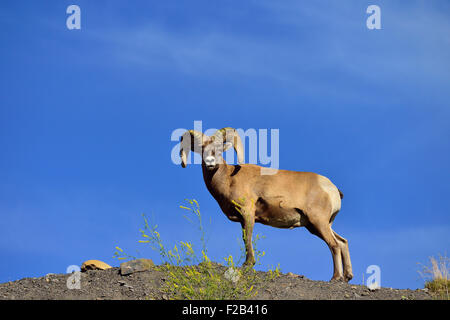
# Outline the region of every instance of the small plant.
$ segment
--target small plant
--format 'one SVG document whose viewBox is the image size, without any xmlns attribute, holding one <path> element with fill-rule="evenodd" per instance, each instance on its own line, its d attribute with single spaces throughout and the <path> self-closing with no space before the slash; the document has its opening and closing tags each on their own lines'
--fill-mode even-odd
<svg viewBox="0 0 450 320">
<path fill-rule="evenodd" d="M 441 299 L 450 300 L 449 291 L 450 282 L 449 271 L 450 259 L 445 256 L 439 256 L 439 259 L 432 257 L 429 258 L 431 263 L 431 267 L 427 266 L 423 266 L 421 271 L 419 272 L 425 281 L 425 286 L 437 299 Z"/>
<path fill-rule="evenodd" d="M 115 247 L 116 251 L 114 253 L 113 258 L 117 258 L 119 260 L 132 260 L 137 258 L 134 256 L 127 255 L 120 247 L 117 246 Z"/>
<path fill-rule="evenodd" d="M 202 250 L 200 256 L 194 249 L 194 245 L 190 242 L 181 241 L 170 250 L 165 247 L 157 230 L 157 225 L 151 226 L 148 220 L 144 215 L 144 229 L 140 230 L 142 238 L 139 242 L 150 245 L 153 250 L 157 251 L 163 262 L 157 269 L 167 274 L 167 278 L 161 289 L 170 299 L 202 300 L 231 299 L 249 299 L 257 294 L 256 287 L 262 288 L 266 282 L 272 280 L 280 275 L 279 265 L 273 270 L 269 270 L 267 276 L 262 277 L 250 266 L 236 267 L 232 254 L 224 259 L 225 265 L 212 262 L 207 254 L 206 237 L 198 202 L 194 200 L 186 199 L 188 205 L 179 207 L 194 215 L 197 220 Z M 256 235 L 253 241 L 256 261 L 260 265 L 260 259 L 266 253 L 257 249 L 257 242 L 263 237 Z M 115 257 L 122 260 L 130 257 L 123 253 L 122 248 L 116 247 Z M 245 254 L 245 249 L 241 247 L 241 256 Z M 188 221 L 192 222 L 189 216 L 184 216 Z"/>
</svg>

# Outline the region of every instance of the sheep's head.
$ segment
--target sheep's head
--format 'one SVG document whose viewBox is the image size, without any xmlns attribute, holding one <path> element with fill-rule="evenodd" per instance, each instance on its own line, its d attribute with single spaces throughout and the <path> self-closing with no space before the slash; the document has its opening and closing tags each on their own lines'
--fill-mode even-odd
<svg viewBox="0 0 450 320">
<path fill-rule="evenodd" d="M 193 130 L 186 131 L 186 133 L 181 137 L 180 150 L 181 164 L 183 168 L 187 166 L 187 158 L 190 151 L 196 152 L 202 155 L 202 164 L 204 164 L 208 170 L 213 170 L 219 165 L 224 162 L 222 155 L 222 153 L 233 146 L 237 154 L 239 164 L 244 162 L 244 156 L 242 142 L 236 130 L 228 127 L 219 130 L 210 137 L 200 132 Z"/>
</svg>

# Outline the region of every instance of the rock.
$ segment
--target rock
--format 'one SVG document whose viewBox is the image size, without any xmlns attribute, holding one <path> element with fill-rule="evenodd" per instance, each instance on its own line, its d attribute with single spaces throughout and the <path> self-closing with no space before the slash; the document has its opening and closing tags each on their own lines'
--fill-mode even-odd
<svg viewBox="0 0 450 320">
<path fill-rule="evenodd" d="M 117 282 L 121 285 L 119 286 L 122 286 L 131 290 L 131 291 L 135 291 L 134 290 L 133 286 L 132 286 L 128 284 L 124 281 L 119 281 Z"/>
<path fill-rule="evenodd" d="M 150 259 L 135 259 L 137 260 L 133 260 L 126 262 L 122 263 L 120 266 L 120 271 L 121 275 L 128 275 L 137 272 L 146 271 L 151 269 L 154 265 L 153 261 Z"/>
<path fill-rule="evenodd" d="M 105 270 L 111 268 L 113 268 L 112 267 L 105 263 L 101 261 L 97 260 L 88 260 L 82 263 L 81 270 L 82 272 L 86 272 L 88 270 Z"/>
<path fill-rule="evenodd" d="M 291 272 L 289 272 L 285 275 L 292 277 L 304 278 L 304 276 L 302 275 L 295 274 Z"/>
<path fill-rule="evenodd" d="M 50 282 L 52 279 L 51 280 L 51 276 L 57 276 L 53 273 L 50 273 L 46 274 L 44 278 L 46 282 Z M 58 279 L 54 279 L 52 280 L 57 280 Z M 58 281 L 54 281 L 56 282 Z"/>
<path fill-rule="evenodd" d="M 378 285 L 375 281 L 374 283 L 369 283 L 371 284 L 367 285 L 367 288 L 372 292 L 380 289 L 379 283 Z"/>
</svg>

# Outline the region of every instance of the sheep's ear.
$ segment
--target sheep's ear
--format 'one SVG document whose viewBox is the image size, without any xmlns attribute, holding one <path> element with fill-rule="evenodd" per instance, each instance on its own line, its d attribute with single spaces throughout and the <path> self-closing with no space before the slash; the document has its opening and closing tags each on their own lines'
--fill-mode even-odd
<svg viewBox="0 0 450 320">
<path fill-rule="evenodd" d="M 209 137 L 200 132 L 194 130 L 186 131 L 180 139 L 180 151 L 181 165 L 184 169 L 187 164 L 187 158 L 190 151 L 195 151 L 193 152 L 201 153 L 202 147 L 206 142 L 209 138 Z"/>
<path fill-rule="evenodd" d="M 190 147 L 188 150 L 186 147 L 186 142 L 184 138 L 184 136 L 183 135 L 180 139 L 180 151 L 181 165 L 184 169 L 186 167 L 187 163 L 187 157 L 190 150 Z"/>
<path fill-rule="evenodd" d="M 186 151 L 182 148 L 180 148 L 180 151 L 181 165 L 184 169 L 185 168 L 187 164 L 187 158 L 189 151 L 190 150 Z"/>
</svg>

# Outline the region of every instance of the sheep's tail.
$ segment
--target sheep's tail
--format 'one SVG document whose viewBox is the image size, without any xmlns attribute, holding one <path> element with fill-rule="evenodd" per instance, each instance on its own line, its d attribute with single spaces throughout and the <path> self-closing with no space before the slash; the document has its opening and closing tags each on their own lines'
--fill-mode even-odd
<svg viewBox="0 0 450 320">
<path fill-rule="evenodd" d="M 341 190 L 338 189 L 340 196 L 341 199 L 343 199 L 344 195 Z"/>
</svg>

